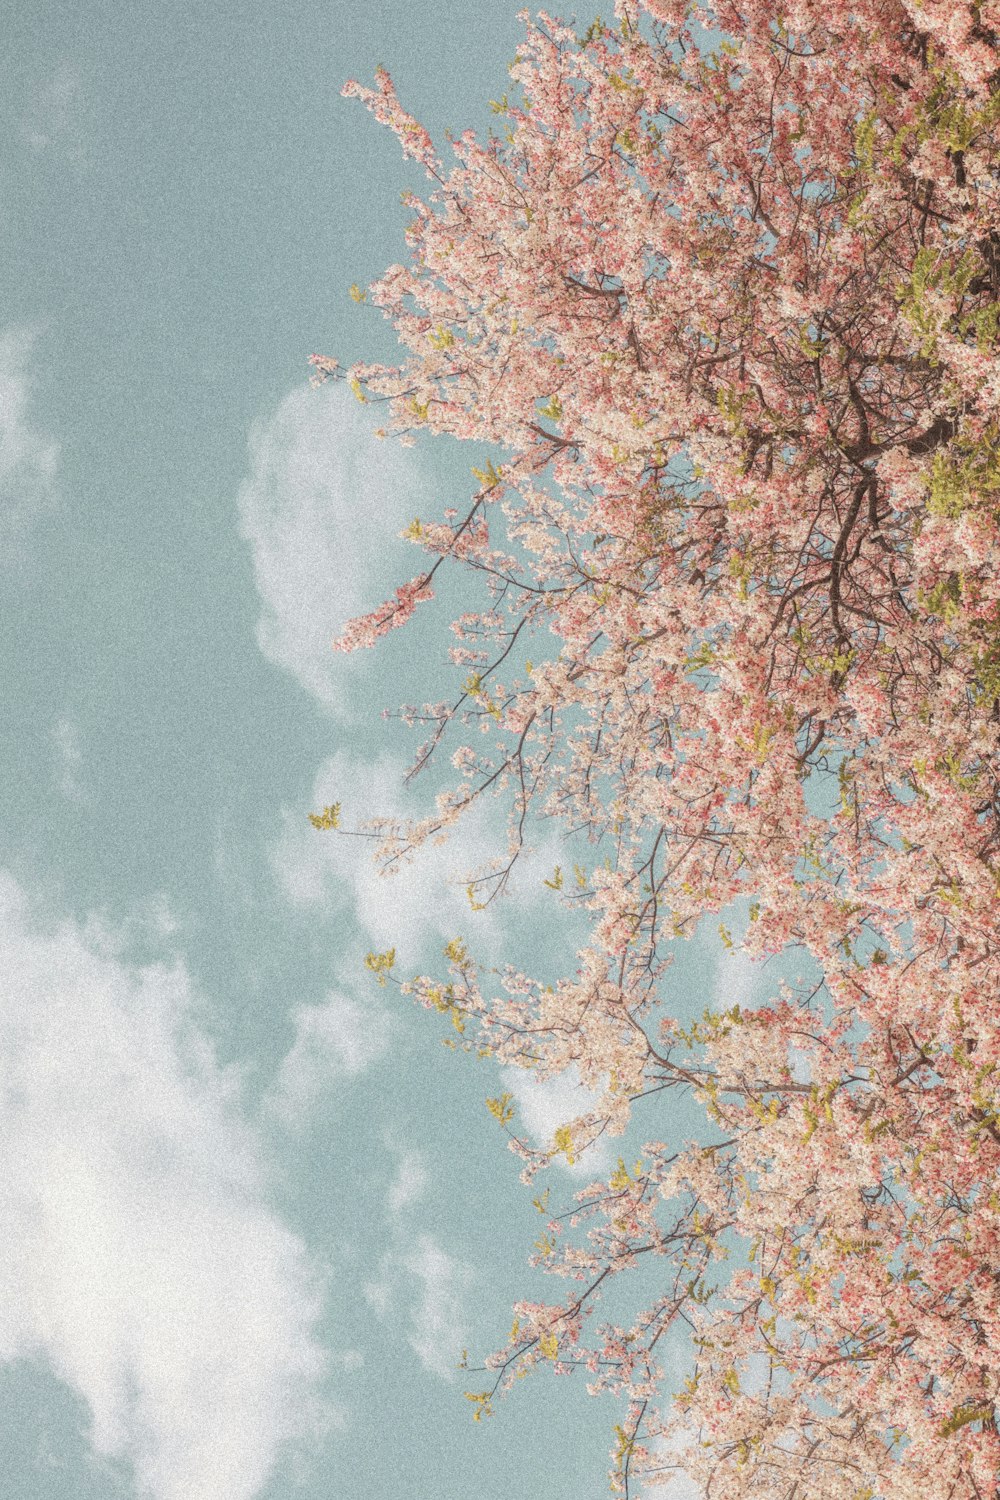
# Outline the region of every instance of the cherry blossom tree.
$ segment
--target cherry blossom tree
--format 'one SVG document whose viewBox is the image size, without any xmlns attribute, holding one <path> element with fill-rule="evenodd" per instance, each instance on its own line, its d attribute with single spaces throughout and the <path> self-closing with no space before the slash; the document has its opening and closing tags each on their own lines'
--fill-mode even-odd
<svg viewBox="0 0 1000 1500">
<path fill-rule="evenodd" d="M 565 1213 L 549 1210 L 535 1261 L 570 1285 L 552 1304 L 525 1303 L 473 1400 L 476 1415 L 533 1365 L 576 1371 L 624 1401 L 613 1449 L 612 1488 L 630 1496 L 684 1469 L 712 1500 L 985 1500 L 1000 1495 L 1000 764 L 1000 3 L 957 0 L 716 0 L 616 0 L 615 21 L 578 35 L 546 14 L 530 19 L 489 139 L 455 138 L 449 169 L 380 70 L 372 88 L 348 84 L 432 180 L 428 198 L 410 197 L 409 257 L 369 289 L 407 351 L 399 368 L 361 364 L 345 373 L 359 399 L 385 405 L 387 434 L 447 433 L 493 451 L 467 508 L 408 528 L 427 565 L 336 644 L 364 647 L 413 615 L 447 562 L 480 579 L 482 607 L 454 622 L 455 698 L 404 712 L 429 728 L 412 770 L 449 750 L 458 780 L 420 823 L 372 825 L 389 869 L 488 793 L 507 801 L 509 854 L 470 886 L 475 906 L 496 898 L 539 819 L 559 819 L 578 857 L 549 883 L 593 917 L 573 972 L 552 987 L 516 970 L 484 971 L 462 940 L 449 944 L 447 972 L 408 979 L 400 988 L 452 1018 L 465 1046 L 549 1079 L 573 1067 L 599 1099 L 541 1151 L 520 1138 L 509 1097 L 489 1101 L 531 1179 L 555 1158 L 624 1132 L 633 1112 L 653 1134 L 664 1090 L 693 1092 L 709 1115 L 701 1142 L 647 1140 L 638 1160 L 587 1186 Z M 733 909 L 749 912 L 740 942 L 748 954 L 807 953 L 821 979 L 684 1024 L 662 1004 L 671 950 Z M 659 1294 L 626 1328 L 600 1322 L 600 1296 L 648 1256 L 659 1256 Z M 690 1338 L 692 1373 L 680 1394 L 667 1389 L 662 1354 L 673 1328 Z M 392 954 L 370 960 L 381 982 L 392 976 Z M 334 361 L 316 356 L 317 379 L 342 375 Z"/>
</svg>

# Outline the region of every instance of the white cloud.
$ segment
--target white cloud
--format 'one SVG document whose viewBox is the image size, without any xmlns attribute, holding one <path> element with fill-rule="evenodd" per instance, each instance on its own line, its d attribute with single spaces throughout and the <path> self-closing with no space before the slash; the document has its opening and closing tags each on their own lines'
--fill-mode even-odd
<svg viewBox="0 0 1000 1500">
<path fill-rule="evenodd" d="M 267 1109 L 288 1126 L 303 1119 L 336 1077 L 352 1077 L 363 1071 L 385 1051 L 389 1040 L 389 1018 L 384 1011 L 332 992 L 323 1004 L 298 1008 L 294 1017 L 296 1032 L 295 1040 L 265 1101 Z"/>
<path fill-rule="evenodd" d="M 353 1372 L 364 1367 L 365 1363 L 364 1353 L 359 1349 L 345 1349 L 334 1356 L 335 1363 L 346 1372 Z"/>
<path fill-rule="evenodd" d="M 580 1082 L 578 1069 L 573 1065 L 552 1079 L 540 1080 L 528 1070 L 513 1065 L 500 1069 L 503 1089 L 514 1096 L 517 1112 L 512 1128 L 521 1135 L 527 1135 L 536 1147 L 551 1148 L 556 1129 L 593 1109 L 600 1097 L 600 1092 L 586 1088 Z M 600 1139 L 574 1158 L 572 1166 L 563 1154 L 554 1158 L 555 1163 L 571 1173 L 589 1180 L 605 1172 L 614 1158 L 606 1143 Z"/>
<path fill-rule="evenodd" d="M 420 1154 L 413 1150 L 406 1150 L 401 1157 L 396 1177 L 390 1187 L 387 1200 L 390 1213 L 394 1219 L 419 1199 L 425 1193 L 428 1183 L 428 1175 Z"/>
<path fill-rule="evenodd" d="M 331 1418 L 320 1394 L 325 1360 L 315 1333 L 322 1292 L 302 1246 L 271 1209 L 259 1138 L 241 1115 L 236 1080 L 221 1068 L 190 1018 L 195 998 L 181 964 L 135 967 L 71 923 L 46 927 L 32 917 L 25 897 L 10 876 L 0 879 L 0 1128 L 5 1144 L 5 1169 L 0 1182 L 0 1359 L 42 1358 L 90 1407 L 90 1442 L 99 1455 L 131 1462 L 138 1491 L 154 1500 L 247 1500 L 263 1486 L 282 1446 Z"/>
<path fill-rule="evenodd" d="M 53 497 L 59 453 L 58 445 L 32 425 L 29 408 L 33 381 L 26 368 L 36 337 L 33 331 L 26 329 L 11 329 L 0 336 L 0 543 L 6 548 L 22 534 L 39 509 Z"/>
<path fill-rule="evenodd" d="M 381 1258 L 377 1278 L 364 1285 L 363 1292 L 366 1301 L 380 1321 L 404 1327 L 399 1305 L 409 1303 L 406 1325 L 407 1341 L 427 1371 L 447 1380 L 454 1377 L 463 1350 L 469 1342 L 468 1320 L 463 1304 L 464 1297 L 474 1279 L 473 1268 L 446 1252 L 433 1235 L 425 1233 L 418 1236 L 412 1248 L 408 1252 L 390 1251 Z"/>
<path fill-rule="evenodd" d="M 415 1251 L 403 1260 L 404 1269 L 417 1280 L 420 1289 L 418 1297 L 411 1310 L 409 1342 L 426 1370 L 445 1379 L 453 1378 L 463 1348 L 468 1341 L 469 1336 L 461 1301 L 472 1279 L 471 1268 L 444 1252 L 433 1236 L 425 1234 L 419 1238 Z"/>
<path fill-rule="evenodd" d="M 739 948 L 721 949 L 716 960 L 713 998 L 715 1006 L 720 1009 L 730 1009 L 735 1003 L 748 1008 L 759 1004 L 772 987 L 772 973 L 761 960 L 752 958 Z"/>
<path fill-rule="evenodd" d="M 84 796 L 79 774 L 82 760 L 78 725 L 71 719 L 64 716 L 53 727 L 53 738 L 55 757 L 55 779 L 57 788 L 63 796 L 70 800 L 79 801 Z"/>
<path fill-rule="evenodd" d="M 79 69 L 64 59 L 47 78 L 32 92 L 20 124 L 21 138 L 32 154 L 37 156 L 55 149 L 76 168 L 83 166 L 87 159 L 89 142 L 93 131 L 93 111 Z"/>
<path fill-rule="evenodd" d="M 286 397 L 269 421 L 257 425 L 250 436 L 251 471 L 239 494 L 241 533 L 250 545 L 261 608 L 256 637 L 264 656 L 296 677 L 303 687 L 327 706 L 344 710 L 347 674 L 358 671 L 363 658 L 331 652 L 331 644 L 348 619 L 376 607 L 405 575 L 386 577 L 386 553 L 401 529 L 420 509 L 427 492 L 418 460 L 394 441 L 375 438 L 373 419 L 338 382 L 318 388 L 302 387 Z M 401 569 L 406 570 L 406 547 L 400 542 Z"/>
<path fill-rule="evenodd" d="M 85 946 L 100 957 L 118 959 L 127 953 L 150 953 L 160 957 L 173 946 L 173 941 L 181 930 L 164 893 L 160 892 L 143 902 L 135 904 L 127 918 L 111 920 L 105 911 L 95 910 L 89 914 L 81 930 L 81 937 Z"/>
<path fill-rule="evenodd" d="M 380 1262 L 378 1278 L 363 1285 L 363 1295 L 367 1303 L 381 1320 L 385 1321 L 389 1316 L 393 1306 L 397 1283 L 396 1268 L 392 1254 L 385 1254 Z"/>
<path fill-rule="evenodd" d="M 313 828 L 301 809 L 285 812 L 283 831 L 272 853 L 272 868 L 287 897 L 297 907 L 321 906 L 331 899 L 353 903 L 356 918 L 377 950 L 395 947 L 401 966 L 417 960 L 432 945 L 463 935 L 478 953 L 494 957 L 510 925 L 511 903 L 537 903 L 543 880 L 561 856 L 554 831 L 537 852 L 522 854 L 503 900 L 473 913 L 466 892 L 469 875 L 508 855 L 502 808 L 492 800 L 484 800 L 460 818 L 443 844 L 426 843 L 408 864 L 383 877 L 373 865 L 372 843 Z M 344 828 L 353 827 L 371 817 L 433 812 L 433 801 L 426 793 L 414 798 L 403 788 L 404 762 L 386 756 L 371 764 L 341 752 L 321 766 L 315 781 L 311 806 L 316 809 L 340 801 Z"/>
<path fill-rule="evenodd" d="M 472 914 L 460 876 L 502 849 L 482 842 L 485 808 L 460 821 L 445 844 L 421 848 L 413 860 L 390 875 L 381 876 L 373 864 L 371 843 L 314 830 L 300 811 L 285 814 L 283 834 L 273 854 L 274 869 L 287 896 L 297 905 L 323 904 L 330 896 L 352 899 L 358 920 L 377 949 L 394 946 L 402 962 L 415 958 L 429 938 L 449 940 L 475 922 L 477 933 L 492 921 L 489 912 Z M 314 785 L 313 804 L 318 808 L 336 800 L 342 803 L 343 826 L 352 826 L 372 816 L 400 817 L 406 804 L 402 788 L 404 763 L 385 757 L 372 765 L 341 752 L 321 766 Z"/>
</svg>

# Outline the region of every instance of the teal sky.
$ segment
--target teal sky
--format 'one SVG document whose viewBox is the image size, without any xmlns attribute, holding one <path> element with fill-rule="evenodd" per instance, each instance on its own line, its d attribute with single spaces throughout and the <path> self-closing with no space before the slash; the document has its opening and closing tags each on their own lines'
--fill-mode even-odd
<svg viewBox="0 0 1000 1500">
<path fill-rule="evenodd" d="M 507 905 L 477 920 L 447 877 L 491 855 L 499 827 L 486 816 L 391 884 L 376 880 L 356 842 L 313 833 L 307 811 L 336 797 L 350 818 L 426 804 L 399 784 L 412 737 L 380 710 L 446 695 L 446 623 L 461 604 L 459 579 L 378 652 L 347 660 L 328 651 L 335 630 L 414 573 L 416 555 L 396 534 L 413 516 L 464 503 L 481 453 L 439 443 L 409 450 L 374 441 L 372 419 L 340 389 L 308 387 L 306 357 L 392 358 L 392 330 L 347 294 L 403 255 L 401 189 L 426 183 L 341 86 L 387 65 L 405 105 L 433 131 L 487 128 L 520 33 L 515 7 L 497 0 L 125 5 L 122 0 L 17 0 L 7 22 L 0 94 L 0 516 L 4 713 L 0 726 L 0 1126 L 7 1156 L 0 1182 L 0 1471 L 7 1500 L 330 1500 L 586 1499 L 603 1495 L 615 1408 L 591 1401 L 576 1380 L 532 1379 L 485 1424 L 473 1425 L 455 1360 L 502 1344 L 516 1297 L 561 1293 L 525 1265 L 540 1223 L 483 1100 L 512 1081 L 441 1048 L 442 1029 L 363 971 L 364 952 L 394 943 L 411 972 L 460 932 L 484 955 L 572 970 L 575 929 L 543 887 L 561 846 L 546 833 Z M 706 942 L 679 955 L 673 994 L 683 1009 L 747 997 L 756 976 Z M 569 1088 L 519 1097 L 522 1121 L 541 1138 L 577 1107 Z M 643 1122 L 639 1137 L 693 1130 L 689 1116 Z"/>
</svg>

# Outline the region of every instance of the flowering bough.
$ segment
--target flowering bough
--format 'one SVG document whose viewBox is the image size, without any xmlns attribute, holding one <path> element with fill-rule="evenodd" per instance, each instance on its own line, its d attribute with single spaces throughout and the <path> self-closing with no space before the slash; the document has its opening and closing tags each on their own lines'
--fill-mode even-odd
<svg viewBox="0 0 1000 1500">
<path fill-rule="evenodd" d="M 550 1078 L 573 1066 L 600 1102 L 560 1131 L 554 1150 L 577 1157 L 671 1087 L 703 1099 L 716 1133 L 686 1148 L 655 1141 L 548 1221 L 536 1261 L 573 1285 L 564 1302 L 523 1305 L 475 1411 L 533 1365 L 577 1369 L 626 1402 L 613 1447 L 613 1487 L 630 1495 L 684 1467 L 714 1500 L 984 1500 L 1000 1495 L 1000 1190 L 1000 779 L 1000 134 L 1000 5 L 949 0 L 688 4 L 686 0 L 617 0 L 615 23 L 578 36 L 545 14 L 531 22 L 511 72 L 517 97 L 496 102 L 501 137 L 456 139 L 450 172 L 380 71 L 375 91 L 349 84 L 433 180 L 428 201 L 411 196 L 410 258 L 369 289 L 408 351 L 402 367 L 357 366 L 345 376 L 406 441 L 425 429 L 496 446 L 467 515 L 409 528 L 433 561 L 390 602 L 347 629 L 342 645 L 368 644 L 410 615 L 446 559 L 482 576 L 485 607 L 455 622 L 463 685 L 454 702 L 406 711 L 433 726 L 414 768 L 465 726 L 482 734 L 452 754 L 461 784 L 418 826 L 383 829 L 388 864 L 445 828 L 488 791 L 510 799 L 510 861 L 469 888 L 484 903 L 501 891 L 533 817 L 557 818 L 594 845 L 594 858 L 549 885 L 594 914 L 575 973 L 551 988 L 512 970 L 484 976 L 462 944 L 450 944 L 448 977 L 418 976 L 401 988 L 451 1016 L 467 1047 Z M 683 1027 L 659 1003 L 671 945 L 738 898 L 751 901 L 747 953 L 808 952 L 823 982 Z M 662 1294 L 626 1328 L 594 1328 L 591 1314 L 605 1286 L 650 1254 L 662 1258 Z M 693 1338 L 693 1374 L 677 1399 L 663 1398 L 662 1339 L 679 1322 Z M 529 1181 L 553 1156 L 512 1137 Z M 834 786 L 837 811 L 819 816 L 805 783 Z"/>
</svg>

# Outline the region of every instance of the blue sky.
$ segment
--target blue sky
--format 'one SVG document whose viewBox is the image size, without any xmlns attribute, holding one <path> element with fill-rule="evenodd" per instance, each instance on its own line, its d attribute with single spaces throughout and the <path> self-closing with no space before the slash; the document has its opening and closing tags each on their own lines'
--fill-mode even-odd
<svg viewBox="0 0 1000 1500">
<path fill-rule="evenodd" d="M 381 709 L 444 694 L 445 625 L 460 584 L 372 655 L 333 656 L 331 635 L 413 573 L 413 552 L 396 535 L 413 516 L 464 503 L 479 454 L 439 443 L 407 450 L 374 440 L 370 417 L 340 389 L 310 389 L 306 357 L 392 358 L 391 329 L 347 294 L 403 255 L 401 190 L 425 186 L 391 137 L 339 93 L 343 81 L 389 66 L 404 104 L 432 130 L 486 128 L 520 32 L 515 9 L 497 0 L 182 4 L 18 2 L 7 21 L 0 108 L 2 319 L 0 323 L 0 645 L 6 706 L 0 729 L 0 1130 L 8 1148 L 0 1185 L 0 1467 L 8 1500 L 468 1499 L 515 1495 L 578 1500 L 603 1495 L 614 1409 L 592 1402 L 574 1380 L 533 1379 L 490 1422 L 473 1426 L 455 1363 L 463 1346 L 483 1355 L 505 1340 L 511 1301 L 540 1289 L 525 1263 L 539 1223 L 483 1099 L 511 1080 L 441 1048 L 441 1029 L 363 971 L 364 952 L 396 943 L 402 965 L 426 964 L 460 931 L 485 954 L 573 967 L 574 930 L 542 886 L 559 846 L 544 839 L 506 907 L 475 920 L 448 877 L 490 854 L 498 825 L 485 816 L 390 886 L 376 879 L 353 842 L 315 835 L 306 813 L 336 797 L 348 817 L 422 806 L 399 782 L 412 741 Z M 676 1003 L 690 1009 L 747 998 L 754 976 L 704 942 L 679 958 Z M 574 1107 L 571 1089 L 519 1094 L 522 1122 L 541 1139 Z"/>
</svg>

